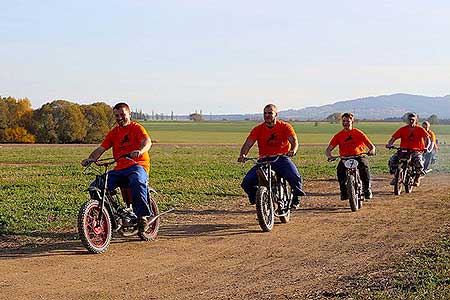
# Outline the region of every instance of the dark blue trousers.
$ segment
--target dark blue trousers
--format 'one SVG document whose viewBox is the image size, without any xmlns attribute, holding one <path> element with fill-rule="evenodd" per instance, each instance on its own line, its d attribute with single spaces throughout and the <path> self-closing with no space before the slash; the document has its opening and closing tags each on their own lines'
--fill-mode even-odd
<svg viewBox="0 0 450 300">
<path fill-rule="evenodd" d="M 113 190 L 122 184 L 127 183 L 131 189 L 133 210 L 137 217 L 150 216 L 152 215 L 147 199 L 148 195 L 148 174 L 142 166 L 138 165 L 133 165 L 133 166 L 120 170 L 113 170 L 108 172 L 108 180 L 107 184 L 109 192 Z"/>
<path fill-rule="evenodd" d="M 292 193 L 295 196 L 304 196 L 305 194 L 302 189 L 302 178 L 297 169 L 295 165 L 290 158 L 281 156 L 276 162 L 272 163 L 272 168 L 278 176 L 285 178 L 289 183 L 291 187 Z M 255 164 L 249 171 L 244 178 L 242 182 L 241 186 L 248 195 L 250 203 L 254 205 L 255 201 L 258 181 L 256 170 L 260 167 Z"/>
</svg>

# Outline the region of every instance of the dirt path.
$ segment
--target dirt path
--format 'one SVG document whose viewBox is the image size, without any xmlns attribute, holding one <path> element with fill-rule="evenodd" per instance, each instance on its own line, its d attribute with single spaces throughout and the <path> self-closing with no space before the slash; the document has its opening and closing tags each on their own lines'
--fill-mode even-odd
<svg viewBox="0 0 450 300">
<path fill-rule="evenodd" d="M 107 253 L 100 255 L 89 255 L 78 241 L 61 242 L 22 251 L 4 249 L 0 251 L 0 299 L 258 299 L 313 299 L 335 293 L 347 278 L 361 274 L 375 273 L 423 243 L 436 239 L 448 227 L 450 208 L 450 175 L 433 175 L 424 179 L 421 187 L 414 190 L 411 195 L 393 196 L 387 178 L 378 177 L 373 180 L 375 198 L 369 202 L 358 213 L 352 213 L 348 207 L 348 202 L 338 200 L 336 181 L 321 180 L 306 182 L 306 190 L 312 195 L 305 199 L 302 209 L 294 213 L 291 224 L 276 224 L 272 233 L 261 233 L 255 217 L 254 209 L 243 200 L 190 210 L 179 210 L 165 218 L 157 241 L 149 244 L 133 239 L 115 238 Z"/>
</svg>

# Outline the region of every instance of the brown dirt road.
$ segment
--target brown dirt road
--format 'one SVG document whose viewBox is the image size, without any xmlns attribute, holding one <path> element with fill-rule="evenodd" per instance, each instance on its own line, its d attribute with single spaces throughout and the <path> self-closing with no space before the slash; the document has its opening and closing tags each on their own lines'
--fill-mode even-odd
<svg viewBox="0 0 450 300">
<path fill-rule="evenodd" d="M 262 233 L 255 218 L 254 207 L 247 205 L 244 199 L 193 209 L 178 210 L 164 218 L 158 240 L 152 243 L 141 242 L 134 238 L 125 239 L 116 237 L 104 255 L 89 255 L 79 241 L 58 241 L 33 248 L 0 250 L 0 299 L 209 299 L 312 299 L 332 297 L 353 278 L 360 275 L 374 276 L 412 250 L 427 242 L 437 239 L 444 233 L 448 233 L 450 209 L 450 175 L 433 175 L 425 178 L 421 187 L 416 189 L 409 195 L 393 196 L 387 177 L 378 177 L 373 180 L 375 198 L 369 202 L 358 212 L 352 213 L 348 207 L 348 202 L 338 200 L 336 181 L 320 180 L 306 182 L 305 190 L 311 194 L 304 201 L 302 209 L 295 212 L 289 224 L 276 224 L 272 233 Z"/>
</svg>

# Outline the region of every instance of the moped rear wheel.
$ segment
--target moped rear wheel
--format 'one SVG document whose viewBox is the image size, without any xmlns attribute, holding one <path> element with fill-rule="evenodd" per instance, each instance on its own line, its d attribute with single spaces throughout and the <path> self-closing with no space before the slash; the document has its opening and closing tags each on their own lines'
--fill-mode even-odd
<svg viewBox="0 0 450 300">
<path fill-rule="evenodd" d="M 349 175 L 346 182 L 347 195 L 348 195 L 350 207 L 353 212 L 357 211 L 359 208 L 358 202 L 359 202 L 358 196 L 356 192 L 355 183 L 356 185 L 355 178 L 353 175 Z"/>
<path fill-rule="evenodd" d="M 146 241 L 151 241 L 155 239 L 158 233 L 160 224 L 160 218 L 157 218 L 149 227 L 145 232 L 139 232 L 138 235 L 141 240 Z M 159 215 L 159 211 L 158 206 L 155 199 L 151 196 L 149 192 L 149 202 L 150 208 L 154 215 L 154 216 L 158 216 Z"/>
<path fill-rule="evenodd" d="M 394 194 L 396 195 L 400 195 L 402 190 L 402 187 L 403 169 L 399 168 L 396 171 L 394 179 Z"/>
<path fill-rule="evenodd" d="M 99 221 L 99 217 L 101 209 L 99 201 L 91 199 L 83 204 L 80 209 L 78 217 L 78 232 L 82 243 L 90 253 L 98 254 L 105 252 L 109 247 L 112 236 L 112 228 L 110 216 L 105 206 L 102 211 L 103 215 L 101 221 Z"/>
<path fill-rule="evenodd" d="M 256 211 L 259 224 L 262 230 L 265 232 L 271 231 L 274 225 L 274 208 L 273 203 L 269 194 L 268 188 L 264 186 L 260 186 L 257 191 L 256 196 Z"/>
</svg>

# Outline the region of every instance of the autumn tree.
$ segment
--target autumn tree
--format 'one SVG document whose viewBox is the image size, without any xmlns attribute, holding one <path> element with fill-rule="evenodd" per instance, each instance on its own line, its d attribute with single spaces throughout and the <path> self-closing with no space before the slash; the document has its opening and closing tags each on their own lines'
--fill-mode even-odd
<svg viewBox="0 0 450 300">
<path fill-rule="evenodd" d="M 325 118 L 325 121 L 329 121 L 331 123 L 336 123 L 340 122 L 341 118 L 342 118 L 342 114 L 340 112 L 336 112 L 336 113 L 331 114 Z"/>
<path fill-rule="evenodd" d="M 86 143 L 94 143 L 101 142 L 112 127 L 115 123 L 111 107 L 105 103 L 95 103 L 91 105 L 85 105 L 81 106 L 84 116 L 87 122 L 87 132 L 85 137 L 83 141 Z"/>
<path fill-rule="evenodd" d="M 0 142 L 17 143 L 34 143 L 34 137 L 30 134 L 26 128 L 30 127 L 32 110 L 30 101 L 26 98 L 17 100 L 11 96 L 6 98 L 2 97 L 0 99 Z"/>
<path fill-rule="evenodd" d="M 86 135 L 87 131 L 88 122 L 84 116 L 80 105 L 64 100 L 57 100 L 50 103 L 45 104 L 33 113 L 33 132 L 35 135 L 38 142 L 45 143 L 78 143 L 83 141 Z"/>
</svg>

